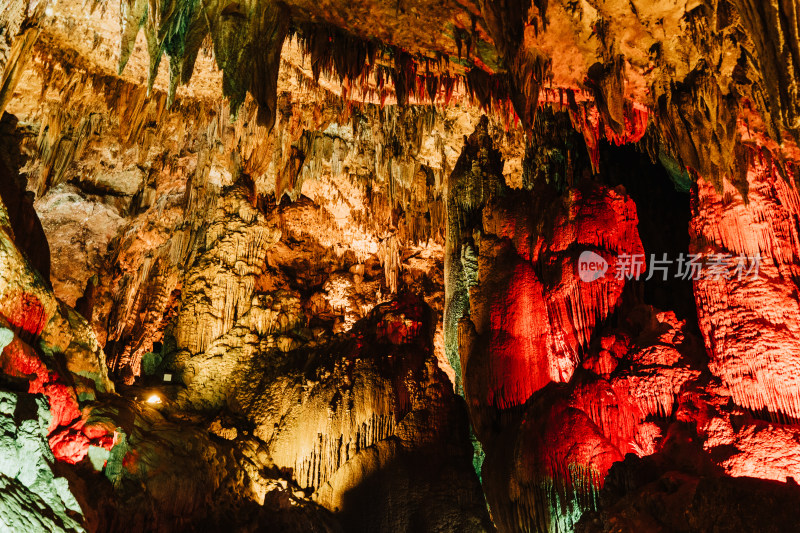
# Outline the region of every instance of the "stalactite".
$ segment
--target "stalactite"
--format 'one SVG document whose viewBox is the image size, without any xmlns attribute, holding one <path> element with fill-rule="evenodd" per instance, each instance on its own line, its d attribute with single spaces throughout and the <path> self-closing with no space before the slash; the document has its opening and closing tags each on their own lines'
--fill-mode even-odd
<svg viewBox="0 0 800 533">
<path fill-rule="evenodd" d="M 260 5 L 256 2 L 242 6 L 244 13 L 222 11 L 219 19 L 211 30 L 215 48 L 215 55 L 220 68 L 223 72 L 223 93 L 229 97 L 232 110 L 235 114 L 249 92 L 258 105 L 257 119 L 260 125 L 270 128 L 274 122 L 277 111 L 277 84 L 281 49 L 288 30 L 287 14 L 284 8 L 277 4 Z"/>
<path fill-rule="evenodd" d="M 754 42 L 766 89 L 769 94 L 768 110 L 764 109 L 770 128 L 770 136 L 776 140 L 780 139 L 784 128 L 796 137 L 800 131 L 800 108 L 797 101 L 797 83 L 800 58 L 800 11 L 794 2 L 760 2 L 756 0 L 733 0 L 744 24 Z"/>
<path fill-rule="evenodd" d="M 253 2 L 224 6 L 218 2 L 199 5 L 195 2 L 173 1 L 155 10 L 155 5 L 144 0 L 122 0 L 122 32 L 119 70 L 123 70 L 130 56 L 139 30 L 144 27 L 150 58 L 150 69 L 148 89 L 152 89 L 162 55 L 166 52 L 171 58 L 171 72 L 169 102 L 174 100 L 176 85 L 189 81 L 197 54 L 207 33 L 211 34 L 218 66 L 223 72 L 223 93 L 229 100 L 234 116 L 249 93 L 258 105 L 257 119 L 260 125 L 271 128 L 277 111 L 277 81 L 281 49 L 288 30 L 288 15 L 280 5 L 271 3 L 266 7 Z"/>
<path fill-rule="evenodd" d="M 524 121 L 531 120 L 537 104 L 539 87 L 547 67 L 544 59 L 539 56 L 514 62 L 515 80 L 511 85 L 503 74 L 487 75 L 498 80 L 492 82 L 491 99 L 484 99 L 487 88 L 475 67 L 467 75 L 455 71 L 449 63 L 443 68 L 443 62 L 432 62 L 429 57 L 411 55 L 399 48 L 383 49 L 375 41 L 360 38 L 340 29 L 320 23 L 288 23 L 288 14 L 272 3 L 269 9 L 254 10 L 250 4 L 224 10 L 218 2 L 203 4 L 174 2 L 154 12 L 145 0 L 123 0 L 120 71 L 125 67 L 140 28 L 144 27 L 150 55 L 150 89 L 156 74 L 161 56 L 165 53 L 170 56 L 170 87 L 167 103 L 173 103 L 176 85 L 189 82 L 196 57 L 206 34 L 210 32 L 218 64 L 223 73 L 223 92 L 229 98 L 234 116 L 249 92 L 258 105 L 258 122 L 271 128 L 276 111 L 278 57 L 285 37 L 296 38 L 304 54 L 310 58 L 312 74 L 318 80 L 321 75 L 338 78 L 345 92 L 356 89 L 356 94 L 373 98 L 377 93 L 382 104 L 385 97 L 385 80 L 391 80 L 398 104 L 406 105 L 412 97 L 418 103 L 450 102 L 459 79 L 476 95 L 481 106 L 490 103 L 510 118 L 511 101 Z"/>
<path fill-rule="evenodd" d="M 397 236 L 391 235 L 385 239 L 383 246 L 384 250 L 382 256 L 386 283 L 391 293 L 396 293 L 398 286 L 398 277 L 400 274 L 400 251 Z"/>
<path fill-rule="evenodd" d="M 324 433 L 318 433 L 312 450 L 297 449 L 293 468 L 295 479 L 302 488 L 317 489 L 327 482 L 345 463 L 353 458 L 360 452 L 391 436 L 395 431 L 395 423 L 394 416 L 374 414 L 367 421 L 360 424 L 353 433 L 344 428 L 328 427 Z"/>
<path fill-rule="evenodd" d="M 617 55 L 604 64 L 597 62 L 588 69 L 586 82 L 594 94 L 594 99 L 598 112 L 603 116 L 605 124 L 610 127 L 612 131 L 618 135 L 622 134 L 625 129 L 625 117 L 624 78 L 625 60 L 623 56 Z"/>
<path fill-rule="evenodd" d="M 75 161 L 81 157 L 91 136 L 97 134 L 100 128 L 100 116 L 95 114 L 85 115 L 73 129 L 66 110 L 60 109 L 54 109 L 51 115 L 43 119 L 38 142 L 38 149 L 41 155 L 43 168 L 39 178 L 38 196 L 43 195 L 46 190 L 57 185 L 62 182 L 65 172 Z"/>
<path fill-rule="evenodd" d="M 621 123 L 616 120 L 610 118 L 607 112 L 601 112 L 595 103 L 589 102 L 578 103 L 573 91 L 568 91 L 567 96 L 569 115 L 574 128 L 582 133 L 592 162 L 593 173 L 599 173 L 599 155 L 600 141 L 604 138 L 618 146 L 629 143 L 639 142 L 645 135 L 650 115 L 649 111 L 641 106 L 637 106 L 627 101 L 621 104 Z"/>
<path fill-rule="evenodd" d="M 320 24 L 298 24 L 290 30 L 290 36 L 296 36 L 305 54 L 311 57 L 312 71 L 317 81 L 322 74 L 330 77 L 337 76 L 341 82 L 347 80 L 354 82 L 368 76 L 372 68 L 374 68 L 379 46 L 377 42 L 358 38 L 351 34 L 334 27 Z"/>
<path fill-rule="evenodd" d="M 716 185 L 721 191 L 722 183 L 721 177 L 736 172 L 735 147 L 738 128 L 736 118 L 737 96 L 721 87 L 710 67 L 701 62 L 683 84 L 667 89 L 658 97 L 656 113 L 663 140 L 678 157 L 682 165 L 691 169 Z M 695 110 L 702 109 L 700 113 Z"/>
<path fill-rule="evenodd" d="M 44 12 L 46 2 L 41 2 L 34 13 L 27 14 L 20 27 L 16 28 L 11 19 L 19 17 L 20 12 L 16 12 L 13 5 L 8 13 L 0 13 L 0 28 L 4 29 L 5 37 L 14 39 L 7 56 L 0 59 L 0 117 L 4 112 L 6 106 L 12 97 L 15 89 L 25 69 L 32 49 L 40 33 L 37 20 L 41 18 Z M 19 30 L 22 34 L 18 36 L 13 35 Z M 22 13 L 26 12 L 21 7 L 17 7 Z M 24 6 L 21 2 L 17 5 Z"/>
</svg>

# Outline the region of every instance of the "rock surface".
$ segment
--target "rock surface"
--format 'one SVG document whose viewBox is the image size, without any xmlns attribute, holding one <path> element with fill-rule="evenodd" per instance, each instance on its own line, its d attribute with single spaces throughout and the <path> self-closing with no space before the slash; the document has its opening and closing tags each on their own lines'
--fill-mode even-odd
<svg viewBox="0 0 800 533">
<path fill-rule="evenodd" d="M 800 432 L 798 396 L 800 209 L 797 6 L 782 0 L 611 0 L 507 2 L 248 1 L 10 1 L 0 7 L 0 118 L 0 487 L 5 497 L 0 519 L 5 528 L 47 531 L 261 531 L 785 531 L 794 527 L 787 510 L 796 507 Z M 662 254 L 681 268 L 662 280 L 652 261 Z"/>
</svg>

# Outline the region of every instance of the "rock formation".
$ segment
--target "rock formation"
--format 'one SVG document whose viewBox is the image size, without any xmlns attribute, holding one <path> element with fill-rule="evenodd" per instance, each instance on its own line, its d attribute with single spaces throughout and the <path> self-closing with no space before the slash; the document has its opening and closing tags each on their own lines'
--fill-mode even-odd
<svg viewBox="0 0 800 533">
<path fill-rule="evenodd" d="M 11 0 L 0 8 L 0 530 L 20 531 L 540 531 L 791 531 L 800 494 L 800 207 L 798 70 L 800 66 L 800 11 L 790 0 L 582 0 L 394 2 L 353 1 Z"/>
</svg>

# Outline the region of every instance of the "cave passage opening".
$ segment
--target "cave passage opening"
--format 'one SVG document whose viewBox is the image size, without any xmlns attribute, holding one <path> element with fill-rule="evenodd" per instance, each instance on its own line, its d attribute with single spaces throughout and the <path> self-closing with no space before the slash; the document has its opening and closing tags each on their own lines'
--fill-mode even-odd
<svg viewBox="0 0 800 533">
<path fill-rule="evenodd" d="M 603 181 L 612 187 L 622 185 L 636 205 L 638 220 L 638 229 L 644 250 L 648 271 L 628 286 L 623 296 L 623 307 L 628 308 L 638 304 L 649 304 L 663 311 L 674 311 L 678 318 L 687 322 L 693 332 L 699 333 L 697 314 L 691 278 L 681 271 L 679 260 L 688 256 L 690 243 L 689 226 L 691 219 L 690 193 L 683 190 L 681 184 L 676 182 L 663 165 L 653 162 L 647 153 L 643 152 L 634 145 L 616 146 L 605 141 L 600 144 L 600 171 Z M 654 263 L 657 268 L 651 274 L 650 270 Z"/>
</svg>

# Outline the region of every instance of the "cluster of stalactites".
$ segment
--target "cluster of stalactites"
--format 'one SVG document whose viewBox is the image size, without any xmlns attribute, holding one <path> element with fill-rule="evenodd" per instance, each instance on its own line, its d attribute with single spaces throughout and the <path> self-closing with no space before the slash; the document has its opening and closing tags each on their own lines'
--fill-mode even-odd
<svg viewBox="0 0 800 533">
<path fill-rule="evenodd" d="M 519 37 L 507 36 L 497 42 L 505 57 L 506 70 L 493 73 L 440 53 L 433 56 L 414 55 L 400 48 L 352 34 L 328 24 L 292 21 L 287 10 L 277 4 L 250 0 L 225 7 L 220 1 L 171 0 L 160 6 L 152 0 L 122 0 L 122 29 L 120 69 L 125 67 L 140 28 L 144 28 L 150 57 L 150 87 L 154 81 L 162 55 L 166 53 L 170 59 L 170 87 L 168 104 L 174 100 L 176 87 L 190 80 L 198 52 L 210 36 L 218 66 L 223 72 L 223 93 L 229 99 L 233 118 L 249 92 L 256 103 L 258 124 L 271 128 L 274 123 L 277 106 L 277 81 L 281 50 L 286 38 L 296 41 L 316 80 L 323 76 L 341 83 L 342 98 L 384 103 L 393 96 L 399 105 L 450 104 L 454 98 L 465 98 L 485 111 L 501 118 L 507 127 L 519 123 L 531 134 L 538 106 L 546 105 L 569 110 L 573 125 L 583 133 L 592 158 L 594 172 L 598 171 L 599 140 L 602 136 L 616 143 L 637 142 L 644 134 L 650 114 L 643 108 L 633 106 L 619 91 L 623 66 L 619 57 L 585 87 L 590 94 L 582 95 L 571 89 L 558 90 L 559 96 L 544 87 L 550 71 L 550 59 L 524 48 Z M 543 18 L 544 6 L 538 6 Z"/>
<path fill-rule="evenodd" d="M 538 102 L 538 86 L 547 75 L 548 63 L 544 57 L 537 57 L 524 72 L 524 83 L 520 85 L 509 72 L 490 73 L 478 67 L 466 68 L 451 61 L 447 55 L 437 54 L 435 58 L 419 55 L 415 56 L 398 47 L 386 47 L 374 40 L 363 39 L 333 27 L 321 24 L 299 24 L 290 29 L 291 36 L 296 36 L 305 57 L 309 58 L 313 74 L 317 80 L 322 75 L 339 79 L 345 93 L 369 100 L 378 100 L 382 105 L 393 92 L 399 105 L 405 105 L 412 101 L 421 104 L 449 104 L 455 93 L 461 90 L 469 94 L 471 101 L 486 111 L 499 114 L 508 125 L 521 118 L 528 126 Z M 535 90 L 519 90 L 535 86 Z"/>
<path fill-rule="evenodd" d="M 153 85 L 162 56 L 166 53 L 170 59 L 170 102 L 174 100 L 177 85 L 189 82 L 197 56 L 207 36 L 211 35 L 217 64 L 223 73 L 223 93 L 229 100 L 234 115 L 249 93 L 258 104 L 258 123 L 269 127 L 274 123 L 277 105 L 277 84 L 281 50 L 288 30 L 288 14 L 281 4 L 251 0 L 226 5 L 217 0 L 202 2 L 195 0 L 170 0 L 160 3 L 153 0 L 121 0 L 121 21 L 122 29 L 119 71 L 124 69 L 133 49 L 140 28 L 144 28 L 150 60 L 149 87 Z"/>
<path fill-rule="evenodd" d="M 16 86 L 23 73 L 32 48 L 36 41 L 40 32 L 39 24 L 44 15 L 47 5 L 47 1 L 38 2 L 23 0 L 4 1 L 0 9 L 0 116 L 2 116 L 6 106 L 14 94 Z"/>
<path fill-rule="evenodd" d="M 365 39 L 323 23 L 292 23 L 286 8 L 279 4 L 252 0 L 226 5 L 219 1 L 169 0 L 160 3 L 153 0 L 121 0 L 121 43 L 119 69 L 123 70 L 133 50 L 139 30 L 144 29 L 150 60 L 148 87 L 152 88 L 163 54 L 168 55 L 170 75 L 169 102 L 173 102 L 178 85 L 189 83 L 197 56 L 206 39 L 210 35 L 217 64 L 223 73 L 223 93 L 229 99 L 234 116 L 249 92 L 259 106 L 258 122 L 269 127 L 274 123 L 277 98 L 277 81 L 281 50 L 286 37 L 297 39 L 304 55 L 309 58 L 313 75 L 317 80 L 321 75 L 339 79 L 344 96 L 383 102 L 393 93 L 398 104 L 448 104 L 458 91 L 468 93 L 473 101 L 488 112 L 498 113 L 510 124 L 520 117 L 526 126 L 530 125 L 538 100 L 538 89 L 549 67 L 545 58 L 536 58 L 511 72 L 489 73 L 478 67 L 463 67 L 463 61 L 452 61 L 444 53 L 429 57 L 412 54 L 398 47 L 389 47 L 370 39 Z"/>
</svg>

